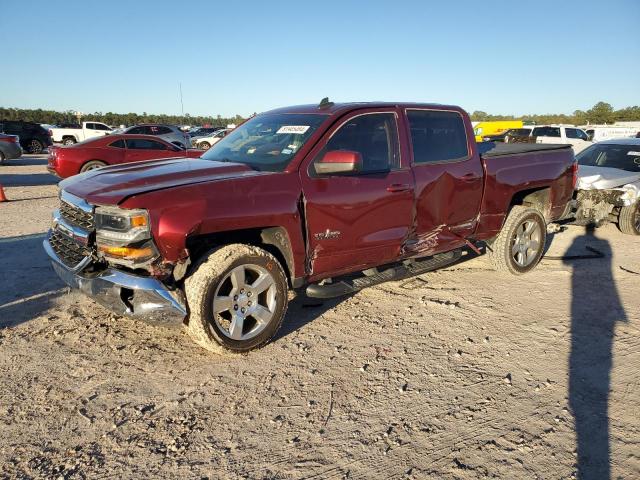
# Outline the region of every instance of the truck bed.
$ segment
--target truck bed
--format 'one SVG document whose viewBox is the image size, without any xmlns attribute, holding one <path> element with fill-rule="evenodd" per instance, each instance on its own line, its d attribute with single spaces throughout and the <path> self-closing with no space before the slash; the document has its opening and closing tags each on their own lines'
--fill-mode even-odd
<svg viewBox="0 0 640 480">
<path fill-rule="evenodd" d="M 549 208 L 545 213 L 546 222 L 554 221 L 561 217 L 573 194 L 573 165 L 575 161 L 571 145 L 557 144 L 531 144 L 527 143 L 503 144 L 484 142 L 489 144 L 488 149 L 482 144 L 478 144 L 485 173 L 485 191 L 482 202 L 478 232 L 482 232 L 478 237 L 484 240 L 498 234 L 509 210 L 509 202 L 518 192 L 522 192 L 522 184 L 527 186 L 526 192 L 532 192 L 541 189 L 547 191 Z"/>
<path fill-rule="evenodd" d="M 525 143 L 508 143 L 488 142 L 478 143 L 479 152 L 483 158 L 497 157 L 511 155 L 516 155 L 530 153 L 536 153 L 553 150 L 571 149 L 571 145 L 567 144 L 547 144 Z"/>
</svg>

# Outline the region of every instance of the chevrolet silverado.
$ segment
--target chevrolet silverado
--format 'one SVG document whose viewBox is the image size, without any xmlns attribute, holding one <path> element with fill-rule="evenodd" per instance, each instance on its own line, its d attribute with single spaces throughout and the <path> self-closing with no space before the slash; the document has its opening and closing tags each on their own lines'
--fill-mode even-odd
<svg viewBox="0 0 640 480">
<path fill-rule="evenodd" d="M 305 288 L 309 297 L 326 298 L 353 293 L 364 287 L 432 270 L 457 261 L 466 253 L 485 247 L 497 269 L 520 275 L 533 269 L 543 255 L 547 224 L 567 215 L 575 185 L 577 168 L 570 145 L 487 144 L 480 155 L 468 114 L 459 107 L 433 104 L 365 103 L 334 104 L 325 99 L 318 105 L 305 105 L 274 110 L 255 116 L 211 147 L 200 159 L 176 158 L 100 168 L 60 182 L 60 204 L 44 246 L 57 273 L 63 280 L 114 311 L 165 325 L 184 325 L 193 339 L 205 348 L 243 352 L 262 346 L 273 337 L 285 317 L 289 290 Z"/>
</svg>

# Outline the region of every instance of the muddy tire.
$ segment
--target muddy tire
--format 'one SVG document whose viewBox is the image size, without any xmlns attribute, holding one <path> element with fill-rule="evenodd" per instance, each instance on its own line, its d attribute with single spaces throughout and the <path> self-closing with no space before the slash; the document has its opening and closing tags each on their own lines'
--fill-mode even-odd
<svg viewBox="0 0 640 480">
<path fill-rule="evenodd" d="M 526 273 L 536 267 L 544 252 L 546 237 L 546 223 L 541 213 L 537 210 L 523 206 L 513 206 L 499 234 L 489 246 L 489 255 L 495 269 L 517 275 Z"/>
<path fill-rule="evenodd" d="M 84 164 L 80 170 L 80 174 L 81 173 L 99 168 L 101 168 L 107 165 L 105 162 L 97 160 L 93 160 L 88 162 Z"/>
<path fill-rule="evenodd" d="M 618 220 L 618 227 L 622 233 L 632 235 L 640 235 L 640 201 L 637 201 L 635 204 L 621 208 Z"/>
<path fill-rule="evenodd" d="M 185 290 L 189 311 L 187 331 L 193 340 L 205 349 L 218 353 L 225 352 L 221 348 L 234 352 L 246 352 L 260 347 L 267 343 L 276 333 L 283 321 L 288 303 L 288 292 L 287 279 L 282 267 L 273 255 L 257 247 L 241 244 L 231 244 L 212 251 L 200 261 L 185 281 Z"/>
</svg>

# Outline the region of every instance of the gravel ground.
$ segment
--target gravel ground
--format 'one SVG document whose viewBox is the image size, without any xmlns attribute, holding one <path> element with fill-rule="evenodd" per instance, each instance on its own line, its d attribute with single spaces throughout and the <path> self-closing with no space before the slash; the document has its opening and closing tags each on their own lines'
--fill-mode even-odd
<svg viewBox="0 0 640 480">
<path fill-rule="evenodd" d="M 640 237 L 623 236 L 612 224 L 597 230 L 594 236 L 575 226 L 553 236 L 547 256 L 536 271 L 521 278 L 495 273 L 482 256 L 403 282 L 391 282 L 339 300 L 324 302 L 295 297 L 278 338 L 262 349 L 245 356 L 218 356 L 199 349 L 182 331 L 158 328 L 110 313 L 87 298 L 66 290 L 48 265 L 41 244 L 56 202 L 56 180 L 46 173 L 44 156 L 26 156 L 0 168 L 0 181 L 11 201 L 0 206 L 0 476 L 11 478 L 413 478 L 574 478 L 638 478 L 640 474 L 640 356 L 639 349 Z M 597 249 L 604 257 L 585 259 L 553 259 L 567 255 L 594 255 L 586 246 Z"/>
</svg>

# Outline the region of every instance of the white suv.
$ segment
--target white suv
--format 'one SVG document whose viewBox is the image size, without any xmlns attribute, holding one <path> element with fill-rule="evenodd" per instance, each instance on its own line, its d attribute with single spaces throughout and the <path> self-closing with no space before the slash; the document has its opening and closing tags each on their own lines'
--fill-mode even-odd
<svg viewBox="0 0 640 480">
<path fill-rule="evenodd" d="M 191 145 L 191 138 L 189 134 L 182 131 L 177 126 L 154 124 L 141 124 L 125 129 L 121 134 L 135 134 L 152 135 L 157 136 L 168 142 L 183 148 L 189 148 Z"/>
<path fill-rule="evenodd" d="M 559 144 L 571 144 L 575 153 L 582 151 L 593 143 L 589 138 L 587 134 L 584 130 L 572 126 L 552 125 L 546 125 L 544 126 L 538 126 L 534 127 L 531 133 L 531 137 L 536 137 L 536 143 Z"/>
<path fill-rule="evenodd" d="M 197 137 L 193 142 L 195 147 L 203 150 L 207 150 L 225 136 L 232 130 L 230 129 L 223 129 L 215 132 L 214 133 L 204 137 Z"/>
</svg>

